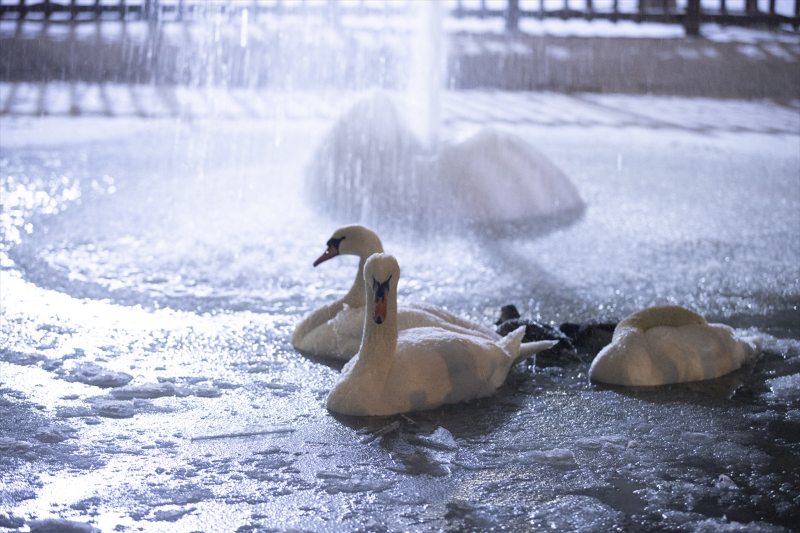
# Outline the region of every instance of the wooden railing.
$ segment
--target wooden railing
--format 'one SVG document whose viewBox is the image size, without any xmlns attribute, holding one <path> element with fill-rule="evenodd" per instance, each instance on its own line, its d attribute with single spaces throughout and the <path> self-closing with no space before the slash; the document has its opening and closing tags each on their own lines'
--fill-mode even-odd
<svg viewBox="0 0 800 533">
<path fill-rule="evenodd" d="M 378 1 L 306 0 L 119 0 L 115 3 L 103 0 L 22 0 L 4 0 L 0 7 L 0 20 L 46 20 L 52 22 L 83 22 L 103 20 L 137 20 L 180 21 L 195 18 L 212 12 L 235 15 L 246 9 L 255 17 L 263 13 L 282 14 L 311 14 L 316 13 L 335 18 L 343 15 L 398 14 L 406 11 L 411 3 Z M 526 1 L 522 6 L 520 0 L 488 1 L 450 0 L 447 4 L 451 17 L 504 18 L 507 31 L 516 31 L 523 18 L 600 19 L 619 21 L 678 23 L 684 26 L 688 35 L 698 35 L 701 22 L 712 22 L 725 25 L 777 27 L 787 25 L 797 30 L 800 25 L 800 0 L 794 0 L 793 14 L 776 12 L 776 0 L 768 0 L 767 10 L 759 10 L 758 0 L 745 0 L 743 10 L 729 10 L 726 0 L 718 0 L 717 8 L 709 8 L 707 0 L 701 7 L 701 0 L 688 0 L 680 10 L 674 0 L 633 0 L 622 7 L 619 0 L 612 0 L 611 9 L 598 10 L 593 0 L 578 0 L 583 3 L 583 9 L 574 9 L 575 0 L 564 0 L 561 6 L 553 9 L 551 0 Z"/>
</svg>

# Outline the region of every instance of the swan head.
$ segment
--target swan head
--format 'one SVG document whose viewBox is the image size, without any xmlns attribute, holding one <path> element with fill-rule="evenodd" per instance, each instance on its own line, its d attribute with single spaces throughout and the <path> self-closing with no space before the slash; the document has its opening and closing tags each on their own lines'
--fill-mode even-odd
<svg viewBox="0 0 800 533">
<path fill-rule="evenodd" d="M 366 258 L 373 254 L 383 252 L 382 243 L 378 237 L 374 232 L 363 226 L 359 225 L 349 225 L 336 230 L 333 235 L 326 243 L 327 249 L 313 264 L 314 268 L 319 264 L 339 255 L 355 255 Z"/>
<path fill-rule="evenodd" d="M 390 301 L 397 302 L 391 299 L 392 291 L 396 292 L 397 285 L 400 275 L 399 265 L 394 257 L 388 254 L 379 253 L 371 256 L 367 261 L 364 268 L 364 277 L 365 283 L 368 288 L 367 295 L 367 309 L 371 309 L 372 320 L 378 325 L 386 323 Z"/>
</svg>

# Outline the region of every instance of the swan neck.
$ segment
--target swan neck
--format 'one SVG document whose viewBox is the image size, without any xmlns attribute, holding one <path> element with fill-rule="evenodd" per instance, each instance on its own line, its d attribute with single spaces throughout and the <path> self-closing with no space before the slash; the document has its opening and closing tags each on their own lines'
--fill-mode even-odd
<svg viewBox="0 0 800 533">
<path fill-rule="evenodd" d="M 386 297 L 386 320 L 378 325 L 373 318 L 375 304 L 373 291 L 362 284 L 366 297 L 365 324 L 363 334 L 360 358 L 375 361 L 391 360 L 395 352 L 398 336 L 397 313 L 397 300 L 394 293 L 390 292 Z"/>
<path fill-rule="evenodd" d="M 366 296 L 365 288 L 365 284 L 363 276 L 364 266 L 369 256 L 365 256 L 361 255 L 359 259 L 359 264 L 353 284 L 348 292 L 343 299 L 343 303 L 344 303 L 351 307 L 360 307 L 364 305 Z"/>
<path fill-rule="evenodd" d="M 371 233 L 359 236 L 356 250 L 360 250 L 359 254 L 359 264 L 357 269 L 355 278 L 350 290 L 343 299 L 343 303 L 351 307 L 360 307 L 364 305 L 366 296 L 365 287 L 365 283 L 363 275 L 365 264 L 369 257 L 376 253 L 382 253 L 383 249 L 381 241 L 377 236 Z"/>
</svg>

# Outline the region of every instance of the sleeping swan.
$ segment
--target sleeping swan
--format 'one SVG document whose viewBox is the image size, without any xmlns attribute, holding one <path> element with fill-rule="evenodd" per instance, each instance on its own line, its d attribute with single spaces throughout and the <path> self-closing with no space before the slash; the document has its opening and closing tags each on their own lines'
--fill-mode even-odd
<svg viewBox="0 0 800 533">
<path fill-rule="evenodd" d="M 292 344 L 299 352 L 312 355 L 332 357 L 349 361 L 359 350 L 364 324 L 365 288 L 362 275 L 365 262 L 373 253 L 383 253 L 382 243 L 375 233 L 360 225 L 349 225 L 336 230 L 327 243 L 327 250 L 314 262 L 314 266 L 339 255 L 357 255 L 360 259 L 356 277 L 350 290 L 343 298 L 309 313 L 297 326 L 292 337 Z M 416 327 L 435 326 L 454 331 L 482 336 L 496 341 L 502 337 L 490 329 L 461 318 L 439 307 L 418 303 L 401 307 L 398 312 L 398 328 L 402 330 Z"/>
<path fill-rule="evenodd" d="M 618 385 L 637 386 L 650 386 L 712 379 L 739 369 L 743 364 L 754 359 L 762 346 L 759 338 L 738 338 L 733 329 L 723 324 L 710 324 L 701 316 L 687 309 L 677 306 L 656 306 L 632 314 L 617 325 L 611 343 L 604 348 L 593 361 L 589 373 L 590 380 Z"/>
<path fill-rule="evenodd" d="M 480 336 L 454 332 L 436 327 L 424 327 L 398 331 L 397 292 L 400 270 L 394 256 L 377 253 L 368 259 L 364 268 L 364 285 L 366 297 L 364 332 L 359 352 L 344 367 L 327 400 L 327 407 L 331 412 L 360 416 L 381 416 L 434 408 L 443 404 L 461 402 L 491 395 L 505 380 L 511 366 L 554 345 L 557 341 L 544 341 L 520 344 L 525 331 L 523 326 L 496 342 Z"/>
</svg>

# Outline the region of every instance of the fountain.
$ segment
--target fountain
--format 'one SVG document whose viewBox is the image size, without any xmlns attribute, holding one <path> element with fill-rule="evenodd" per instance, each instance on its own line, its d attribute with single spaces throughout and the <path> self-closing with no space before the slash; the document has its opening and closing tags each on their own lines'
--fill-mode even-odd
<svg viewBox="0 0 800 533">
<path fill-rule="evenodd" d="M 357 222 L 384 229 L 401 226 L 419 229 L 432 226 L 454 230 L 466 227 L 518 236 L 521 230 L 532 236 L 548 228 L 571 223 L 581 215 L 585 207 L 577 189 L 563 171 L 521 137 L 499 128 L 483 129 L 465 139 L 442 130 L 440 113 L 444 64 L 442 48 L 441 5 L 436 1 L 418 5 L 418 27 L 413 39 L 413 51 L 406 93 L 395 98 L 383 92 L 376 92 L 356 104 L 338 120 L 313 155 L 307 171 L 307 188 L 310 199 L 318 209 L 340 223 Z"/>
</svg>

